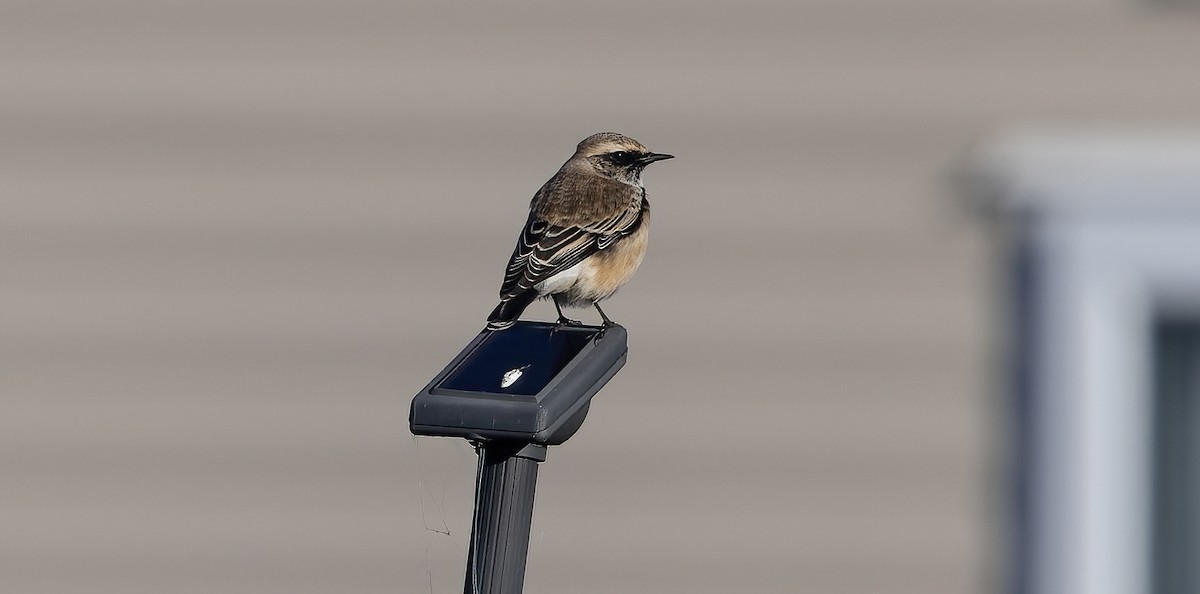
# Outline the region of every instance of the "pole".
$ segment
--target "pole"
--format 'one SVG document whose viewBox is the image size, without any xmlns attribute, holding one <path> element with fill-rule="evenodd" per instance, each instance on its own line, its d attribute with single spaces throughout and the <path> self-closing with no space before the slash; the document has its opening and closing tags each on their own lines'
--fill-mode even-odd
<svg viewBox="0 0 1200 594">
<path fill-rule="evenodd" d="M 529 542 L 538 464 L 546 459 L 546 446 L 536 444 L 501 442 L 484 442 L 476 446 L 479 458 L 477 474 L 475 506 L 464 590 L 464 594 L 521 594 Z"/>
</svg>

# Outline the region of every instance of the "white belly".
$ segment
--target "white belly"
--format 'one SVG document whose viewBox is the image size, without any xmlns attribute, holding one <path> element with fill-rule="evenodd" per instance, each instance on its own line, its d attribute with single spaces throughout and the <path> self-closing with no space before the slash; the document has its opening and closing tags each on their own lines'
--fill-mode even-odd
<svg viewBox="0 0 1200 594">
<path fill-rule="evenodd" d="M 589 258 L 573 266 L 548 278 L 535 286 L 539 296 L 544 296 L 568 292 L 582 279 L 586 282 L 592 275 Z"/>
</svg>

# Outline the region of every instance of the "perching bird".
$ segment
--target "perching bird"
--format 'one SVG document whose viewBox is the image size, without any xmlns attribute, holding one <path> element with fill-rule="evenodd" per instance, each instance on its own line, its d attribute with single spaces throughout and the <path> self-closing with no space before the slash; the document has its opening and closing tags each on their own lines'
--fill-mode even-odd
<svg viewBox="0 0 1200 594">
<path fill-rule="evenodd" d="M 630 279 L 642 261 L 648 242 L 650 211 L 640 174 L 648 164 L 674 156 L 651 152 L 638 141 L 617 133 L 607 132 L 592 135 L 580 142 L 574 154 L 533 196 L 528 219 L 510 259 L 499 294 L 500 302 L 488 317 L 487 329 L 500 330 L 511 327 L 529 304 L 539 297 L 553 297 L 561 324 L 579 325 L 563 314 L 562 306 L 595 307 L 607 326 L 613 323 L 599 306 L 599 301 L 610 297 Z"/>
</svg>

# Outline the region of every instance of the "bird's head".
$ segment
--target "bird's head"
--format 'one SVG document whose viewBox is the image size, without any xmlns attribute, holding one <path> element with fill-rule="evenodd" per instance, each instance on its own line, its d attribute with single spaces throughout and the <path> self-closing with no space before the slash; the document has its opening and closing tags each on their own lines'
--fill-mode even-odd
<svg viewBox="0 0 1200 594">
<path fill-rule="evenodd" d="M 641 173 L 646 166 L 653 162 L 673 158 L 673 155 L 655 153 L 650 151 L 638 141 L 618 133 L 602 132 L 588 137 L 579 143 L 574 158 L 585 160 L 599 174 L 632 185 L 641 185 Z"/>
</svg>

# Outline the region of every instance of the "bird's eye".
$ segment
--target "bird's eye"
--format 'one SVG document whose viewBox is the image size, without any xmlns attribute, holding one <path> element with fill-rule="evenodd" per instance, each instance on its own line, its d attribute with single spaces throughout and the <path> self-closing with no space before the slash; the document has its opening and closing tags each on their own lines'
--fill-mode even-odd
<svg viewBox="0 0 1200 594">
<path fill-rule="evenodd" d="M 624 166 L 631 165 L 636 157 L 637 156 L 632 153 L 625 151 L 616 151 L 609 154 L 611 161 L 619 165 Z"/>
</svg>

